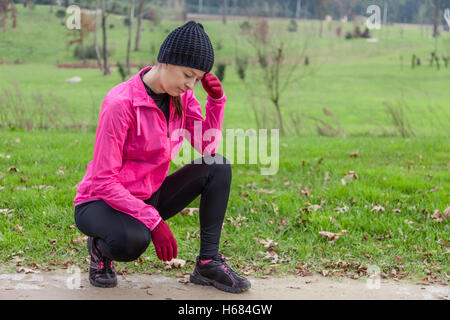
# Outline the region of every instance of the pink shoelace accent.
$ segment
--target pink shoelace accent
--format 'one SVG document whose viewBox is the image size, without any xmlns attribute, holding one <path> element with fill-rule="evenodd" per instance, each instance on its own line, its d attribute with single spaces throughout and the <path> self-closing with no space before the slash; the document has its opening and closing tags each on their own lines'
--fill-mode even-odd
<svg viewBox="0 0 450 320">
<path fill-rule="evenodd" d="M 204 264 L 212 261 L 212 259 L 209 259 L 205 260 L 200 260 L 201 263 Z"/>
</svg>

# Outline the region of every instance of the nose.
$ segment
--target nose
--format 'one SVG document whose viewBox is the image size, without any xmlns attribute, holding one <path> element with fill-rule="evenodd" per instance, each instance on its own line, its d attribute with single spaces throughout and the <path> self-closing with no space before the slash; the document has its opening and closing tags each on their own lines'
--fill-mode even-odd
<svg viewBox="0 0 450 320">
<path fill-rule="evenodd" d="M 189 90 L 193 90 L 195 83 L 195 79 L 191 81 L 190 81 L 185 84 L 186 88 L 187 86 Z"/>
</svg>

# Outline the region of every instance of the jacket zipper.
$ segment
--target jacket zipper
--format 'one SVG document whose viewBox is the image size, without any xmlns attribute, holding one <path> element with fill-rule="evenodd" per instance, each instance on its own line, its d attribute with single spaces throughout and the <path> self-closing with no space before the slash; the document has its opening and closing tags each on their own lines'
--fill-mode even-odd
<svg viewBox="0 0 450 320">
<path fill-rule="evenodd" d="M 169 126 L 170 119 L 171 114 L 171 110 L 170 105 L 171 107 L 171 103 L 170 101 L 169 108 L 169 119 L 165 121 L 167 134 L 168 139 L 170 137 Z M 156 108 L 162 115 L 164 119 L 166 119 L 164 114 L 160 108 L 158 106 L 150 105 L 150 107 Z M 147 98 L 149 102 L 150 97 L 148 96 Z"/>
</svg>

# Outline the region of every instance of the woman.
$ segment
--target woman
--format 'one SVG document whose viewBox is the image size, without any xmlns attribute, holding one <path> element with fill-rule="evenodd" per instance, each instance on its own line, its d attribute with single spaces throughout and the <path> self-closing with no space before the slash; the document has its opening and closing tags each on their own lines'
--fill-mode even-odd
<svg viewBox="0 0 450 320">
<path fill-rule="evenodd" d="M 200 252 L 196 259 L 196 265 L 190 277 L 191 282 L 203 285 L 212 285 L 221 290 L 236 293 L 250 289 L 250 282 L 233 271 L 219 252 L 219 243 L 221 230 L 228 201 L 231 181 L 231 167 L 229 161 L 215 152 L 221 135 L 210 144 L 198 139 L 197 126 L 204 132 L 209 129 L 221 132 L 226 97 L 220 82 L 210 71 L 214 63 L 214 52 L 210 41 L 201 24 L 190 21 L 171 32 L 161 46 L 156 65 L 144 68 L 131 78 L 111 89 L 103 101 L 95 140 L 93 159 L 87 166 L 87 172 L 79 185 L 75 199 L 75 222 L 80 231 L 88 236 L 87 246 L 91 257 L 89 277 L 91 285 L 102 287 L 115 287 L 117 282 L 113 261 L 133 261 L 141 255 L 152 241 L 159 260 L 168 261 L 177 257 L 177 243 L 168 225 L 165 221 L 179 212 L 200 195 L 199 219 L 200 223 Z M 192 146 L 204 156 L 195 160 L 168 176 L 170 162 L 179 151 L 183 140 L 183 135 L 173 136 L 181 130 Z M 208 94 L 206 108 L 206 120 L 202 115 L 201 107 L 193 92 L 193 87 L 199 80 Z"/>
</svg>

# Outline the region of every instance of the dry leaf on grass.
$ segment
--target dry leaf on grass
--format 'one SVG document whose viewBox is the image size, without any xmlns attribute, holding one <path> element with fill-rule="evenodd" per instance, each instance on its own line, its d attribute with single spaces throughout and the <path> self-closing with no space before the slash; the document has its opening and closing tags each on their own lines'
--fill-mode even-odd
<svg viewBox="0 0 450 320">
<path fill-rule="evenodd" d="M 384 212 L 385 210 L 386 209 L 382 206 L 377 204 L 373 206 L 371 210 L 371 211 L 380 212 Z"/>
<path fill-rule="evenodd" d="M 325 237 L 332 241 L 334 241 L 338 239 L 339 237 L 347 232 L 347 230 L 342 230 L 342 231 L 338 233 L 334 233 L 325 231 L 320 231 L 319 234 L 320 235 Z"/>
<path fill-rule="evenodd" d="M 345 213 L 349 211 L 349 207 L 345 205 L 342 207 L 337 207 L 332 210 L 339 212 L 337 213 Z"/>
<path fill-rule="evenodd" d="M 351 157 L 355 157 L 356 158 L 360 156 L 360 153 L 358 152 L 352 152 L 348 155 Z"/>
<path fill-rule="evenodd" d="M 254 238 L 252 239 L 260 243 L 266 248 L 270 250 L 274 250 L 278 245 L 278 243 L 273 240 L 269 238 L 266 238 L 266 240 L 262 239 Z"/>
<path fill-rule="evenodd" d="M 199 212 L 199 208 L 184 208 L 180 213 L 183 217 L 187 215 L 192 216 L 193 216 L 195 211 Z"/>
<path fill-rule="evenodd" d="M 165 265 L 165 269 L 180 268 L 184 267 L 186 261 L 181 259 L 173 259 L 169 261 L 165 261 L 166 267 Z"/>
<path fill-rule="evenodd" d="M 441 213 L 439 209 L 436 209 L 433 214 L 432 217 L 436 222 L 441 222 L 450 218 L 450 206 L 446 206 L 448 207 Z"/>
</svg>

